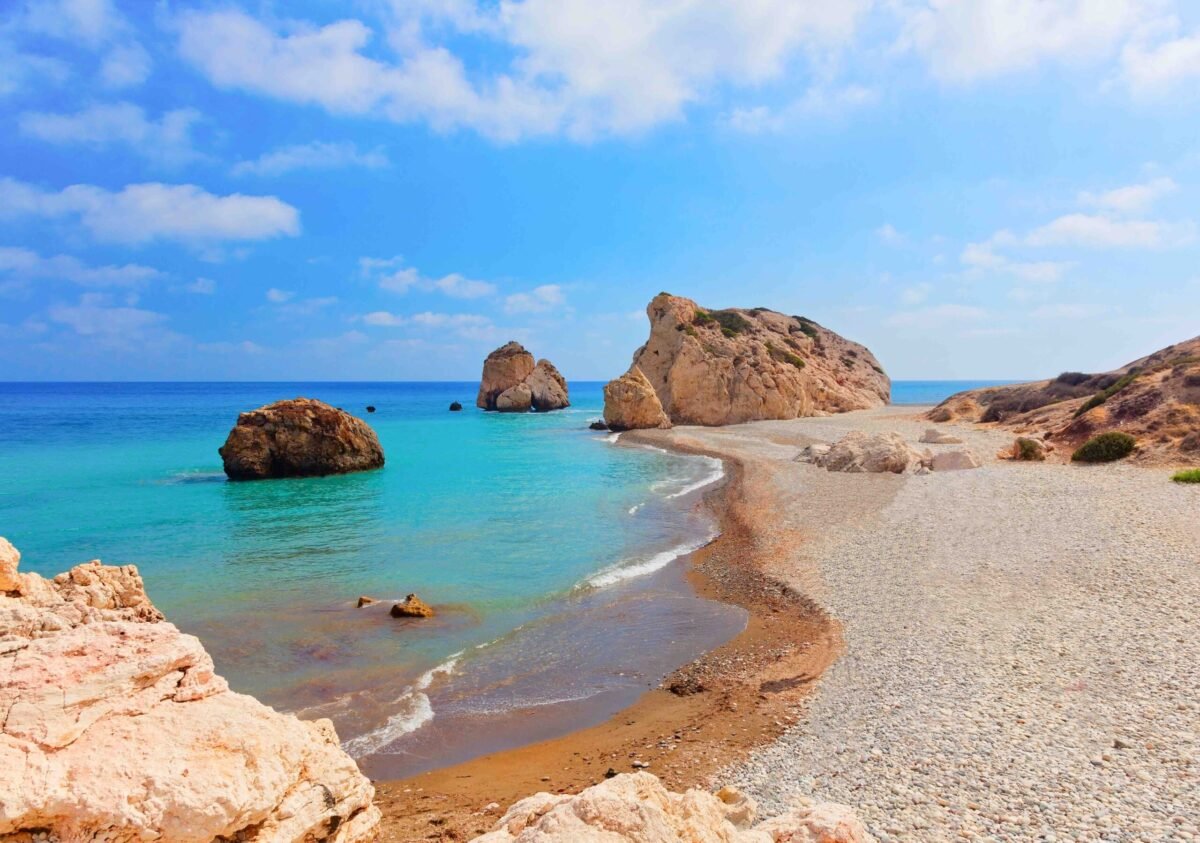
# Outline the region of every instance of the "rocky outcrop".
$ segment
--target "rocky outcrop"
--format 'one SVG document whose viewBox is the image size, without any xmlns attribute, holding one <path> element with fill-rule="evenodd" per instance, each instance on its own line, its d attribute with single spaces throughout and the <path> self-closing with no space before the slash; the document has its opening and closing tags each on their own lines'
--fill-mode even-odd
<svg viewBox="0 0 1200 843">
<path fill-rule="evenodd" d="M 391 617 L 420 618 L 429 618 L 435 615 L 434 610 L 414 594 L 408 594 L 404 600 L 394 604 L 390 611 Z"/>
<path fill-rule="evenodd" d="M 604 420 L 609 430 L 618 431 L 638 429 L 664 429 L 672 426 L 653 386 L 636 364 L 627 373 L 604 385 Z"/>
<path fill-rule="evenodd" d="M 384 463 L 384 453 L 375 433 L 364 421 L 320 401 L 304 398 L 277 402 L 240 414 L 224 445 L 217 450 L 222 457 L 225 472 L 230 479 L 241 480 L 338 474 L 380 468 Z"/>
<path fill-rule="evenodd" d="M 104 566 L 94 560 L 48 580 L 32 573 L 16 574 L 16 586 L 0 596 L 0 807 L 0 840 L 169 840 L 175 843 L 205 843 L 218 840 L 351 842 L 372 840 L 381 817 L 372 802 L 374 788 L 340 747 L 330 721 L 302 721 L 228 690 L 199 641 L 168 623 L 148 599 L 136 568 Z"/>
<path fill-rule="evenodd" d="M 934 428 L 931 428 L 926 430 L 919 440 L 923 444 L 929 444 L 950 445 L 963 443 L 962 439 Z"/>
<path fill-rule="evenodd" d="M 548 411 L 569 407 L 568 389 L 566 381 L 553 364 L 543 358 L 535 364 L 533 355 L 517 342 L 512 341 L 489 354 L 485 361 L 476 406 L 482 409 L 505 412 Z"/>
<path fill-rule="evenodd" d="M 762 419 L 787 419 L 881 406 L 890 400 L 890 381 L 870 351 L 803 317 L 784 315 L 764 308 L 709 311 L 691 300 L 662 293 L 652 300 L 647 309 L 651 327 L 649 341 L 634 353 L 633 366 L 641 370 L 653 387 L 668 418 L 675 424 L 723 425 Z"/>
<path fill-rule="evenodd" d="M 654 775 L 641 772 L 620 775 L 588 788 L 577 795 L 540 793 L 515 803 L 488 834 L 475 838 L 476 843 L 677 843 L 708 841 L 727 843 L 873 843 L 874 839 L 848 807 L 831 803 L 803 806 L 754 826 L 757 808 L 753 800 L 732 788 L 724 788 L 715 794 L 693 789 L 681 794 L 668 791 Z"/>
<path fill-rule="evenodd" d="M 1101 374 L 1066 372 L 1051 380 L 974 390 L 954 395 L 928 413 L 931 421 L 956 421 L 997 425 L 1032 439 L 1063 446 L 1061 453 L 1068 453 L 1094 435 L 1108 431 L 1122 431 L 1136 437 L 1140 445 L 1134 460 L 1150 463 L 1200 463 L 1200 337 L 1168 347 L 1114 371 Z"/>
<path fill-rule="evenodd" d="M 934 456 L 929 452 L 915 450 L 901 435 L 894 433 L 868 433 L 861 431 L 852 431 L 826 449 L 815 449 L 809 452 L 813 463 L 828 470 L 849 473 L 889 473 L 902 474 L 929 468 Z"/>
</svg>

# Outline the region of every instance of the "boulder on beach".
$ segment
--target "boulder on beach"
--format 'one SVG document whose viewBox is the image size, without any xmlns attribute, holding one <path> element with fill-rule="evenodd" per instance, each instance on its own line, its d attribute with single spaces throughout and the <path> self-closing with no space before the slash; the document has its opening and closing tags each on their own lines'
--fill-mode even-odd
<svg viewBox="0 0 1200 843">
<path fill-rule="evenodd" d="M 0 649 L 6 663 L 0 674 L 0 840 L 39 840 L 288 841 L 321 840 L 331 843 L 363 843 L 376 837 L 381 814 L 372 804 L 374 789 L 343 749 L 329 720 L 303 721 L 265 706 L 250 696 L 231 692 L 198 639 L 179 631 L 150 603 L 136 568 L 88 562 L 48 580 L 34 573 L 16 574 L 15 560 L 9 573 L 17 586 L 0 592 Z M 0 538 L 0 557 L 12 546 Z"/>
<path fill-rule="evenodd" d="M 240 414 L 224 445 L 218 449 L 228 478 L 236 480 L 313 476 L 346 473 L 379 468 L 384 464 L 384 455 L 376 434 L 364 421 L 318 400 L 298 398 L 277 402 Z"/>
<path fill-rule="evenodd" d="M 404 618 L 429 618 L 435 615 L 434 610 L 414 594 L 408 594 L 404 601 L 398 602 L 393 605 L 390 611 L 391 617 Z"/>
<path fill-rule="evenodd" d="M 851 473 L 890 473 L 901 474 L 929 467 L 933 457 L 928 451 L 922 452 L 915 449 L 901 436 L 895 433 L 868 433 L 861 431 L 852 431 L 830 446 L 828 451 L 814 458 L 813 463 L 832 471 Z"/>
<path fill-rule="evenodd" d="M 959 438 L 934 428 L 928 428 L 920 438 L 920 442 L 924 444 L 931 444 L 948 445 L 963 444 L 963 440 Z"/>
<path fill-rule="evenodd" d="M 604 388 L 604 420 L 610 430 L 617 431 L 640 429 L 666 429 L 672 426 L 652 385 L 640 369 L 635 366 L 622 376 L 607 383 Z"/>
<path fill-rule="evenodd" d="M 947 451 L 935 454 L 929 462 L 929 468 L 935 472 L 975 469 L 981 467 L 982 463 L 974 453 L 969 450 L 959 450 Z"/>
<path fill-rule="evenodd" d="M 769 843 L 773 841 L 796 843 L 874 843 L 874 839 L 848 807 L 831 802 L 794 808 L 786 813 L 755 825 L 757 806 L 753 799 L 728 786 L 714 793 L 693 789 L 681 794 L 668 791 L 654 774 L 643 772 L 618 774 L 575 795 L 539 793 L 513 804 L 490 832 L 474 839 L 474 843 L 514 843 L 527 840 L 542 843 L 680 843 L 686 841 L 722 841 L 726 843 Z"/>
</svg>

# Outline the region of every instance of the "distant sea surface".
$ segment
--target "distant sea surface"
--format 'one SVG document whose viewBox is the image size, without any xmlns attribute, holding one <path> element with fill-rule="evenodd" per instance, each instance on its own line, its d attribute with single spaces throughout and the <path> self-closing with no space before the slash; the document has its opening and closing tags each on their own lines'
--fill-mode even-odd
<svg viewBox="0 0 1200 843">
<path fill-rule="evenodd" d="M 52 575 L 89 559 L 139 566 L 152 599 L 180 629 L 199 635 L 232 686 L 280 708 L 333 719 L 348 749 L 377 778 L 406 775 L 602 720 L 633 701 L 667 672 L 735 635 L 745 623 L 743 610 L 698 598 L 687 589 L 678 559 L 715 537 L 715 528 L 699 497 L 723 476 L 717 461 L 613 444 L 612 437 L 586 429 L 602 410 L 601 383 L 571 383 L 572 408 L 553 414 L 489 415 L 474 408 L 475 383 L 0 383 L 0 531 L 23 552 L 22 569 Z M 386 451 L 386 466 L 378 471 L 335 477 L 235 483 L 225 481 L 217 451 L 240 411 L 297 395 L 318 398 L 369 420 Z M 895 403 L 932 403 L 983 382 L 898 382 L 892 386 Z M 418 622 L 391 619 L 386 610 L 411 591 L 436 607 L 438 618 Z M 359 594 L 381 599 L 370 608 L 354 608 Z M 455 399 L 465 406 L 460 414 L 447 411 Z"/>
</svg>

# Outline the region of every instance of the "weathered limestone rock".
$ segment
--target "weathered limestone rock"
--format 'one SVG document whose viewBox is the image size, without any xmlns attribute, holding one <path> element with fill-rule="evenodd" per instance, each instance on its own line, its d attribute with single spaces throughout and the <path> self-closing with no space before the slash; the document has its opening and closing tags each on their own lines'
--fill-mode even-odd
<svg viewBox="0 0 1200 843">
<path fill-rule="evenodd" d="M 928 466 L 935 472 L 972 469 L 979 468 L 982 464 L 976 455 L 969 450 L 959 450 L 938 453 L 934 455 Z"/>
<path fill-rule="evenodd" d="M 496 398 L 494 409 L 500 412 L 528 412 L 532 407 L 532 391 L 527 383 L 522 382 L 504 391 Z"/>
<path fill-rule="evenodd" d="M 374 789 L 340 747 L 329 720 L 307 722 L 276 712 L 248 696 L 230 692 L 198 640 L 166 622 L 147 597 L 136 569 L 90 562 L 48 581 L 35 574 L 18 574 L 18 587 L 0 595 L 0 710 L 6 713 L 0 728 L 0 839 L 29 840 L 37 833 L 61 840 L 164 840 L 193 843 L 221 840 L 355 843 L 372 839 L 381 817 L 371 802 Z"/>
<path fill-rule="evenodd" d="M 946 445 L 963 444 L 963 440 L 959 438 L 941 431 L 935 428 L 931 428 L 926 430 L 919 441 L 924 444 L 941 444 Z"/>
<path fill-rule="evenodd" d="M 828 452 L 813 459 L 814 463 L 829 470 L 851 473 L 900 473 L 914 472 L 923 467 L 928 467 L 933 457 L 928 451 L 921 452 L 910 446 L 903 437 L 895 433 L 881 433 L 871 434 L 861 431 L 853 431 L 831 446 Z"/>
<path fill-rule="evenodd" d="M 380 468 L 384 463 L 384 455 L 376 434 L 364 421 L 320 401 L 304 398 L 277 402 L 240 414 L 224 445 L 218 451 L 222 457 L 226 474 L 232 479 L 240 480 L 337 474 Z"/>
<path fill-rule="evenodd" d="M 21 553 L 6 539 L 0 536 L 0 592 L 6 592 L 16 590 L 19 586 L 17 571 Z"/>
<path fill-rule="evenodd" d="M 652 385 L 640 369 L 635 365 L 627 373 L 604 385 L 604 420 L 610 430 L 617 431 L 652 428 L 666 429 L 672 426 Z"/>
<path fill-rule="evenodd" d="M 568 389 L 565 379 L 550 361 L 543 359 L 538 361 L 533 371 L 525 381 L 531 392 L 532 408 L 541 412 L 562 409 L 569 406 Z"/>
<path fill-rule="evenodd" d="M 359 597 L 356 605 L 358 609 L 378 602 L 378 599 L 364 595 Z"/>
<path fill-rule="evenodd" d="M 569 406 L 568 387 L 565 379 L 550 361 L 543 359 L 534 364 L 534 357 L 516 341 L 510 342 L 489 354 L 485 361 L 481 383 L 476 403 L 481 409 L 507 412 L 546 411 L 562 409 Z"/>
<path fill-rule="evenodd" d="M 435 613 L 431 607 L 422 601 L 414 594 L 408 594 L 404 601 L 396 603 L 392 606 L 390 613 L 392 617 L 423 618 L 433 617 Z"/>
<path fill-rule="evenodd" d="M 714 794 L 693 789 L 681 794 L 668 791 L 654 775 L 641 772 L 619 775 L 571 796 L 540 793 L 515 803 L 488 834 L 475 838 L 475 843 L 712 843 L 873 843 L 874 839 L 847 807 L 832 803 L 800 808 L 755 826 L 756 806 L 752 799 L 729 787 Z"/>
<path fill-rule="evenodd" d="M 476 404 L 480 408 L 486 410 L 495 410 L 497 399 L 501 394 L 523 382 L 533 372 L 535 365 L 533 355 L 517 342 L 512 341 L 490 353 L 484 362 L 482 376 Z"/>
<path fill-rule="evenodd" d="M 648 342 L 634 353 L 633 366 L 642 371 L 654 389 L 667 416 L 675 424 L 723 425 L 761 419 L 785 419 L 880 406 L 889 401 L 891 383 L 870 351 L 805 318 L 788 316 L 762 308 L 708 311 L 691 300 L 663 293 L 653 299 L 647 308 L 651 329 Z"/>
</svg>

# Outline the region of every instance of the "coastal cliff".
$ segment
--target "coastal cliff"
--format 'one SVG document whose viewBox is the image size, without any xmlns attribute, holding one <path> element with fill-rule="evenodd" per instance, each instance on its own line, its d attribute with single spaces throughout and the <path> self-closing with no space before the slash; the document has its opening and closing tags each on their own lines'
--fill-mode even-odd
<svg viewBox="0 0 1200 843">
<path fill-rule="evenodd" d="M 1096 433 L 1113 430 L 1127 433 L 1138 439 L 1138 451 L 1134 458 L 1144 462 L 1181 462 L 1200 464 L 1200 336 L 1168 347 L 1110 372 L 1099 374 L 1068 372 L 1049 380 L 972 390 L 954 395 L 929 412 L 929 419 L 936 422 L 960 421 L 991 424 L 1066 446 L 1060 452 L 1067 453 Z"/>
<path fill-rule="evenodd" d="M 228 689 L 197 637 L 180 633 L 150 602 L 136 568 L 87 562 L 49 580 L 32 573 L 18 573 L 19 552 L 0 537 L 0 783 L 0 841 L 61 840 L 168 840 L 174 843 L 207 843 L 215 840 L 356 843 L 374 838 L 381 814 L 372 804 L 374 789 L 342 749 L 330 721 L 301 721 Z"/>
<path fill-rule="evenodd" d="M 670 423 L 714 426 L 766 419 L 787 419 L 876 407 L 889 403 L 891 383 L 871 351 L 804 317 L 784 315 L 764 308 L 709 310 L 688 299 L 661 293 L 646 308 L 651 330 L 648 341 L 635 352 L 630 371 L 639 370 L 650 383 Z M 605 421 L 628 415 L 618 396 L 610 401 L 606 390 Z"/>
</svg>

